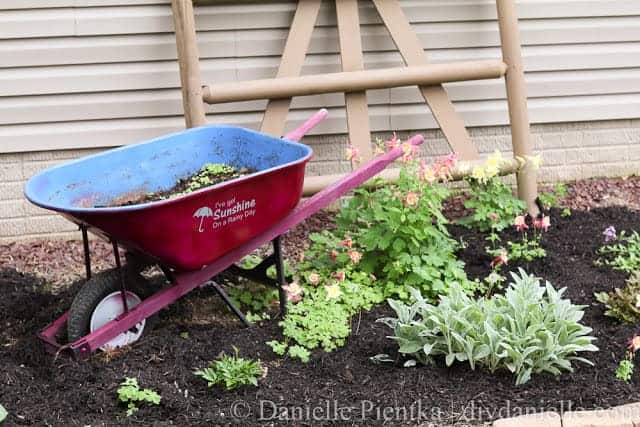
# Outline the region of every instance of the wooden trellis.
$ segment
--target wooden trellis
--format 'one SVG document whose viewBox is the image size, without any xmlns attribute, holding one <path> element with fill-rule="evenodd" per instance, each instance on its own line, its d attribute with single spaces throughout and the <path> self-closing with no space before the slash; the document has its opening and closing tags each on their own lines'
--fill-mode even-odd
<svg viewBox="0 0 640 427">
<path fill-rule="evenodd" d="M 264 99 L 269 99 L 261 126 L 261 131 L 282 136 L 292 97 L 344 91 L 349 139 L 365 159 L 372 157 L 371 138 L 366 90 L 417 85 L 450 146 L 464 160 L 475 160 L 479 155 L 460 117 L 456 112 L 441 83 L 505 77 L 511 126 L 514 156 L 524 157 L 532 155 L 526 94 L 515 0 L 496 0 L 503 59 L 442 64 L 429 64 L 423 47 L 397 0 L 371 0 L 405 62 L 406 67 L 380 70 L 365 70 L 357 0 L 335 0 L 343 72 L 308 76 L 300 76 L 322 0 L 299 0 L 276 77 L 269 79 L 219 84 L 202 85 L 192 0 L 172 0 L 186 127 L 202 126 L 206 123 L 204 101 L 209 104 Z M 517 173 L 518 194 L 528 205 L 531 212 L 535 212 L 534 200 L 537 194 L 535 169 L 527 167 Z M 305 185 L 307 194 L 318 190 L 336 180 L 337 176 L 307 178 Z"/>
</svg>

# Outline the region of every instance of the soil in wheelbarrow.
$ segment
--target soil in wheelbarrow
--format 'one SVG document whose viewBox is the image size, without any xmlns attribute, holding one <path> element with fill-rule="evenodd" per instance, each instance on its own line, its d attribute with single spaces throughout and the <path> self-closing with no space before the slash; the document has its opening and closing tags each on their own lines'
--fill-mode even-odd
<svg viewBox="0 0 640 427">
<path fill-rule="evenodd" d="M 95 207 L 112 207 L 133 205 L 168 199 L 187 194 L 211 186 L 234 179 L 251 174 L 257 170 L 245 167 L 239 168 L 231 165 L 220 163 L 207 163 L 197 172 L 187 177 L 178 180 L 174 186 L 167 190 L 147 193 L 138 191 L 131 192 L 112 200 L 105 205 Z"/>
<path fill-rule="evenodd" d="M 593 293 L 623 286 L 625 275 L 594 264 L 604 228 L 613 224 L 619 230 L 638 229 L 640 213 L 616 206 L 583 212 L 577 210 L 567 219 L 554 212 L 552 226 L 543 243 L 548 253 L 546 259 L 519 265 L 560 287 L 567 287 L 566 296 L 575 302 L 587 305 L 584 323 L 593 328 L 600 351 L 587 356 L 595 366 L 577 365 L 575 372 L 560 376 L 538 375 L 522 387 L 515 387 L 512 375 L 471 370 L 465 365 L 402 368 L 401 364 L 375 365 L 368 358 L 379 353 L 397 354 L 397 346 L 386 337 L 390 331 L 374 320 L 392 314 L 386 305 L 352 319 L 353 333 L 344 347 L 330 353 L 315 352 L 309 364 L 276 357 L 264 342 L 282 338 L 275 322 L 245 329 L 229 314 L 209 315 L 216 312 L 214 292 L 205 288 L 195 292 L 162 314 L 160 324 L 137 344 L 118 354 L 101 354 L 84 363 L 46 355 L 34 336 L 37 330 L 60 314 L 70 302 L 78 285 L 52 296 L 43 280 L 7 269 L 0 274 L 0 401 L 10 412 L 8 425 L 150 425 L 154 426 L 249 425 L 466 425 L 479 423 L 529 410 L 558 410 L 604 408 L 640 400 L 640 375 L 635 375 L 630 385 L 616 380 L 613 373 L 629 339 L 637 330 L 604 316 L 602 307 L 594 302 Z M 258 386 L 229 392 L 209 387 L 192 372 L 224 352 L 231 353 L 234 345 L 242 356 L 260 359 L 269 370 Z M 116 388 L 125 377 L 137 377 L 141 385 L 158 391 L 163 397 L 160 407 L 145 407 L 129 418 L 117 401 Z M 471 276 L 487 274 L 489 261 L 484 252 L 484 236 L 455 227 L 453 233 L 468 244 L 461 255 Z M 303 241 L 298 233 L 285 238 L 288 253 L 295 253 Z M 328 225 L 326 218 L 313 224 L 317 230 Z"/>
</svg>

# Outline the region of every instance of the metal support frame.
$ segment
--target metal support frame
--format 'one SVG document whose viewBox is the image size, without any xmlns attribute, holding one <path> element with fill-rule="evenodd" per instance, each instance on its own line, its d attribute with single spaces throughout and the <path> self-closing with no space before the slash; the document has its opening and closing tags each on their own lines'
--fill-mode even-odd
<svg viewBox="0 0 640 427">
<path fill-rule="evenodd" d="M 357 0 L 335 0 L 343 72 L 320 76 L 299 77 L 322 0 L 299 0 L 276 78 L 270 80 L 202 86 L 200 76 L 192 0 L 172 0 L 187 127 L 201 125 L 204 121 L 203 101 L 214 103 L 270 98 L 260 130 L 280 136 L 283 132 L 285 119 L 290 107 L 292 96 L 345 91 L 346 108 L 350 142 L 359 149 L 365 160 L 370 154 L 370 134 L 365 90 L 374 88 L 395 87 L 400 83 L 393 75 L 404 75 L 404 84 L 417 85 L 453 151 L 458 152 L 463 160 L 475 160 L 479 155 L 460 117 L 440 83 L 446 82 L 505 76 L 514 155 L 529 156 L 533 151 L 527 107 L 527 102 L 515 0 L 496 0 L 502 47 L 502 63 L 495 64 L 501 70 L 488 72 L 488 62 L 477 61 L 461 64 L 428 65 L 424 47 L 412 28 L 398 0 L 371 0 L 407 66 L 401 73 L 396 70 L 364 70 Z M 537 195 L 536 172 L 529 163 L 517 173 L 518 197 L 526 201 L 530 212 L 534 214 L 538 211 L 534 202 Z M 305 194 L 319 190 L 319 183 L 328 186 L 330 175 L 305 182 Z"/>
</svg>

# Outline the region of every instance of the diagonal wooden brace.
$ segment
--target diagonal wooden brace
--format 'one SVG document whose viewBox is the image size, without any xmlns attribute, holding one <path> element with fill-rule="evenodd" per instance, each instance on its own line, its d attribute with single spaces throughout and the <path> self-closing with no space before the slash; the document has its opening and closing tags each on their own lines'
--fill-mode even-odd
<svg viewBox="0 0 640 427">
<path fill-rule="evenodd" d="M 454 107 L 443 87 L 439 86 L 421 86 L 420 89 L 434 116 L 453 151 L 457 152 L 463 160 L 473 160 L 478 158 L 478 153 L 460 117 L 455 111 Z M 409 22 L 400 5 L 398 0 L 372 0 L 375 6 L 404 60 L 407 66 L 427 64 L 427 57 L 423 47 L 416 33 L 412 30 Z"/>
</svg>

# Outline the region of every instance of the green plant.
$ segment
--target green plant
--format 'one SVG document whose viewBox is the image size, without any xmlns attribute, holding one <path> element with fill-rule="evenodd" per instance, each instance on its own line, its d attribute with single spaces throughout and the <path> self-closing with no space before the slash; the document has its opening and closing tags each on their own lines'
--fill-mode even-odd
<svg viewBox="0 0 640 427">
<path fill-rule="evenodd" d="M 623 381 L 628 382 L 630 381 L 634 372 L 634 364 L 632 360 L 626 359 L 621 360 L 615 372 L 616 378 Z"/>
<path fill-rule="evenodd" d="M 474 212 L 469 216 L 458 220 L 459 224 L 477 229 L 482 232 L 493 230 L 499 232 L 510 226 L 513 218 L 525 211 L 526 204 L 514 196 L 511 187 L 502 181 L 499 176 L 500 168 L 505 161 L 500 152 L 496 152 L 489 156 L 484 164 L 475 167 L 470 176 L 465 179 L 470 187 L 469 196 L 463 205 Z"/>
<path fill-rule="evenodd" d="M 117 391 L 119 401 L 127 405 L 127 416 L 130 416 L 137 411 L 140 404 L 145 403 L 156 405 L 159 405 L 162 397 L 156 392 L 150 389 L 140 389 L 137 378 L 127 377 L 120 385 Z"/>
<path fill-rule="evenodd" d="M 0 424 L 4 422 L 8 415 L 8 411 L 1 405 L 0 406 Z"/>
<path fill-rule="evenodd" d="M 622 322 L 630 324 L 636 324 L 640 322 L 640 273 L 635 272 L 627 279 L 625 287 L 621 289 L 616 288 L 611 292 L 602 292 L 594 294 L 596 299 L 606 307 L 605 315 L 616 319 Z"/>
<path fill-rule="evenodd" d="M 388 301 L 398 317 L 379 319 L 393 330 L 392 338 L 399 344 L 399 352 L 426 364 L 438 357 L 444 357 L 446 365 L 450 366 L 456 361 L 469 363 L 472 369 L 479 366 L 493 372 L 499 369 L 505 369 L 516 375 L 516 385 L 526 383 L 532 374 L 546 372 L 557 375 L 564 371 L 572 371 L 571 361 L 591 362 L 578 356 L 577 353 L 598 350 L 591 342 L 596 339 L 590 336 L 591 329 L 579 323 L 583 316 L 583 306 L 578 306 L 561 297 L 565 289 L 557 291 L 547 282 L 542 286 L 540 280 L 520 269 L 518 274 L 512 274 L 512 281 L 504 295 L 495 295 L 489 299 L 472 300 L 459 286 L 452 286 L 449 295 L 443 296 L 437 306 L 431 305 L 415 290 L 411 290 L 414 302 L 410 305 L 394 300 Z"/>
<path fill-rule="evenodd" d="M 635 271 L 640 271 L 640 235 L 635 230 L 628 236 L 623 230 L 615 239 L 611 239 L 610 243 L 606 244 L 599 249 L 598 254 L 602 256 L 595 263 L 602 264 L 610 266 L 615 269 L 623 271 L 627 273 L 631 273 Z"/>
<path fill-rule="evenodd" d="M 629 340 L 627 349 L 624 358 L 620 361 L 619 365 L 616 370 L 615 374 L 617 379 L 627 382 L 631 380 L 635 369 L 634 362 L 635 356 L 638 350 L 640 350 L 640 336 L 635 335 Z"/>
<path fill-rule="evenodd" d="M 566 218 L 571 216 L 572 214 L 571 209 L 567 207 L 566 207 L 562 209 L 561 213 L 561 217 Z"/>
<path fill-rule="evenodd" d="M 276 340 L 266 342 L 266 343 L 272 350 L 275 354 L 282 356 L 286 353 L 288 347 L 286 343 L 277 341 Z"/>
<path fill-rule="evenodd" d="M 294 345 L 294 346 L 289 347 L 288 353 L 292 358 L 296 358 L 303 362 L 304 363 L 308 363 L 310 359 L 310 354 L 309 350 L 304 347 L 298 345 Z"/>
<path fill-rule="evenodd" d="M 207 381 L 209 387 L 216 385 L 221 385 L 227 390 L 232 390 L 247 385 L 258 386 L 257 379 L 265 373 L 259 360 L 255 361 L 238 357 L 238 349 L 234 347 L 234 356 L 223 355 L 219 360 L 209 362 L 209 366 L 200 370 L 194 372 L 195 375 L 203 378 Z"/>
<path fill-rule="evenodd" d="M 384 290 L 385 297 L 394 295 L 402 299 L 408 298 L 407 286 L 418 288 L 426 297 L 433 298 L 446 293 L 450 282 L 457 281 L 470 291 L 476 285 L 467 279 L 463 264 L 455 255 L 459 245 L 450 235 L 446 227 L 448 222 L 442 213 L 442 203 L 449 195 L 449 190 L 444 186 L 435 184 L 429 177 L 449 174 L 448 169 L 453 163 L 453 159 L 445 159 L 429 167 L 424 164 L 408 163 L 401 169 L 399 178 L 394 185 L 381 185 L 375 189 L 359 189 L 338 214 L 336 220 L 338 237 L 351 237 L 359 246 L 363 255 L 357 267 L 361 272 L 375 274 Z"/>
<path fill-rule="evenodd" d="M 557 183 L 548 191 L 543 191 L 538 194 L 539 199 L 545 211 L 555 207 L 560 207 L 560 201 L 568 196 L 568 191 L 566 185 L 561 183 Z"/>
</svg>

